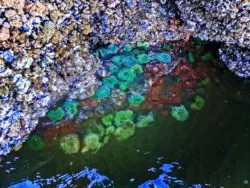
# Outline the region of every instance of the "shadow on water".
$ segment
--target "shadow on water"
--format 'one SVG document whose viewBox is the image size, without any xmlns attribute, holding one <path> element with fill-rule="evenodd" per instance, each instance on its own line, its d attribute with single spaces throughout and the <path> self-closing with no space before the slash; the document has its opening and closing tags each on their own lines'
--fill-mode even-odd
<svg viewBox="0 0 250 188">
<path fill-rule="evenodd" d="M 199 184 L 204 185 L 211 185 L 211 187 L 248 187 L 248 180 L 250 180 L 250 140 L 249 136 L 250 132 L 249 127 L 250 118 L 249 114 L 250 104 L 250 84 L 246 81 L 238 80 L 227 74 L 217 75 L 215 72 L 212 81 L 205 91 L 205 97 L 206 103 L 204 108 L 199 111 L 191 111 L 189 119 L 183 123 L 176 122 L 171 116 L 159 112 L 156 116 L 156 120 L 153 126 L 143 129 L 138 129 L 133 137 L 125 141 L 120 142 L 113 140 L 99 151 L 95 154 L 87 153 L 88 154 L 65 155 L 59 148 L 55 147 L 49 151 L 43 152 L 31 152 L 26 146 L 20 151 L 10 155 L 7 159 L 2 162 L 0 170 L 0 181 L 3 187 L 19 182 L 23 179 L 28 179 L 46 187 L 58 187 L 62 181 L 61 188 L 69 182 L 71 186 L 76 185 L 92 185 L 96 187 L 136 187 L 150 180 L 155 180 L 163 174 L 163 179 L 174 187 L 194 187 Z M 160 169 L 164 164 L 173 165 L 169 171 Z M 100 183 L 102 179 L 108 183 Z"/>
</svg>

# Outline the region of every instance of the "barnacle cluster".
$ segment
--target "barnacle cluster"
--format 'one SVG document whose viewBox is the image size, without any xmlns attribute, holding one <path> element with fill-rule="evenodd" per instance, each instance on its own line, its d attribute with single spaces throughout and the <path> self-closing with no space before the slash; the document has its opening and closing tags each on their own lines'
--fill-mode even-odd
<svg viewBox="0 0 250 188">
<path fill-rule="evenodd" d="M 228 68 L 230 70 L 240 77 L 250 78 L 250 50 L 246 48 L 242 48 L 237 46 L 229 47 L 227 46 L 223 46 L 223 47 L 219 49 L 220 58 Z"/>
<path fill-rule="evenodd" d="M 241 77 L 250 77 L 249 70 L 249 66 L 250 58 L 249 60 L 250 50 L 250 2 L 245 0 L 213 0 L 209 1 L 205 0 L 176 0 L 176 3 L 181 13 L 182 20 L 185 22 L 185 30 L 192 33 L 193 36 L 199 37 L 203 40 L 210 41 L 222 42 L 226 44 L 225 46 L 221 48 L 220 53 L 221 60 L 224 62 L 227 67 L 237 75 Z"/>
</svg>

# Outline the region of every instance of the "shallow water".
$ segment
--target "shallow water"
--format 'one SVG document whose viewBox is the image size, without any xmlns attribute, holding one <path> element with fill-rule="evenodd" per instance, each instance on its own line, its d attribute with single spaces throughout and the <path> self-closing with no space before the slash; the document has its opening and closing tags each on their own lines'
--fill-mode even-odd
<svg viewBox="0 0 250 188">
<path fill-rule="evenodd" d="M 156 120 L 152 126 L 141 129 L 137 129 L 135 135 L 125 141 L 120 141 L 112 140 L 95 154 L 92 153 L 69 155 L 64 154 L 57 145 L 43 151 L 31 151 L 26 144 L 20 151 L 11 154 L 1 162 L 0 169 L 0 187 L 6 187 L 28 180 L 43 187 L 74 187 L 78 186 L 89 187 L 147 187 L 142 183 L 156 179 L 161 183 L 158 187 L 198 187 L 249 187 L 248 182 L 250 179 L 250 165 L 249 161 L 250 155 L 250 133 L 249 126 L 250 118 L 249 114 L 250 104 L 250 83 L 244 80 L 239 80 L 226 73 L 220 72 L 214 70 L 211 75 L 211 82 L 204 90 L 205 105 L 203 109 L 199 111 L 190 111 L 190 116 L 188 120 L 184 122 L 178 122 L 164 111 L 154 111 L 156 114 Z M 164 164 L 168 169 L 163 170 Z M 189 106 L 189 100 L 185 105 Z M 163 178 L 166 184 L 162 183 Z"/>
</svg>

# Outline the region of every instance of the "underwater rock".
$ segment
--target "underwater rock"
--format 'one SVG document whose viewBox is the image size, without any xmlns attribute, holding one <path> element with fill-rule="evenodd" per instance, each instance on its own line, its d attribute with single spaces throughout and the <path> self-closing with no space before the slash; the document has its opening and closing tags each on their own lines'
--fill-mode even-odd
<svg viewBox="0 0 250 188">
<path fill-rule="evenodd" d="M 225 65 L 230 70 L 236 75 L 240 77 L 249 78 L 250 76 L 250 46 L 249 49 L 238 47 L 240 46 L 222 46 L 219 51 L 220 57 L 220 58 Z"/>
<path fill-rule="evenodd" d="M 165 73 L 166 67 L 165 68 L 164 64 L 155 63 L 153 64 L 149 64 L 145 66 L 145 71 L 147 76 L 152 77 L 163 75 Z"/>
<path fill-rule="evenodd" d="M 250 20 L 249 11 L 250 9 L 249 2 L 242 0 L 232 0 L 222 1 L 214 0 L 210 1 L 200 0 L 175 0 L 176 3 L 180 11 L 181 17 L 185 24 L 184 30 L 188 32 L 192 33 L 193 36 L 198 37 L 204 41 L 214 41 L 223 43 L 227 46 L 232 45 L 229 47 L 223 47 L 226 49 L 221 49 L 220 53 L 220 57 L 227 67 L 237 75 L 241 77 L 249 77 L 249 60 L 244 59 L 250 52 L 250 26 L 249 28 Z"/>
<path fill-rule="evenodd" d="M 181 17 L 185 24 L 185 29 L 190 32 L 195 36 L 199 37 L 203 40 L 217 41 L 226 43 L 235 44 L 245 47 L 250 48 L 250 29 L 249 25 L 250 21 L 249 12 L 249 7 L 245 1 L 233 1 L 235 0 L 221 1 L 213 0 L 208 2 L 204 0 L 175 0 L 176 3 L 181 13 Z"/>
<path fill-rule="evenodd" d="M 40 185 L 32 182 L 28 180 L 23 181 L 21 182 L 10 186 L 9 188 L 40 188 Z"/>
<path fill-rule="evenodd" d="M 71 134 L 75 133 L 79 131 L 80 127 L 79 125 L 74 123 L 72 119 L 68 119 L 60 122 L 59 126 L 49 126 L 45 128 L 45 129 L 41 131 L 41 136 L 42 136 L 44 140 L 48 141 L 52 141 L 58 138 Z"/>
<path fill-rule="evenodd" d="M 80 140 L 78 135 L 76 134 L 70 134 L 65 136 L 60 139 L 60 145 L 61 149 L 65 152 L 63 153 L 70 154 L 74 154 L 79 152 L 80 148 Z"/>
</svg>

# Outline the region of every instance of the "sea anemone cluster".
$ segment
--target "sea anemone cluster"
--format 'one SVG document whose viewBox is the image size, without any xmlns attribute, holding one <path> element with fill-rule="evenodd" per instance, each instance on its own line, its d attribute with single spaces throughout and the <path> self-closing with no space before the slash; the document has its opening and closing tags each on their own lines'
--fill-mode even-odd
<svg viewBox="0 0 250 188">
<path fill-rule="evenodd" d="M 53 110 L 49 110 L 47 115 L 49 119 L 56 122 L 57 121 L 59 121 L 65 118 L 71 118 L 75 116 L 77 114 L 78 110 L 77 108 L 79 104 L 77 102 L 69 100 L 66 100 L 63 104 L 59 106 L 55 109 Z"/>
<path fill-rule="evenodd" d="M 90 121 L 90 126 L 86 130 L 86 132 L 83 138 L 82 142 L 80 141 L 81 137 L 75 133 L 71 133 L 60 138 L 60 147 L 62 151 L 66 154 L 75 154 L 79 152 L 82 146 L 81 152 L 83 153 L 90 152 L 95 153 L 106 144 L 107 144 L 112 136 L 118 141 L 122 141 L 126 140 L 135 134 L 136 127 L 141 128 L 150 126 L 155 120 L 153 113 L 151 112 L 145 115 L 139 115 L 136 119 L 136 114 L 130 110 L 123 110 L 104 115 L 100 120 L 100 123 L 94 123 Z"/>
<path fill-rule="evenodd" d="M 162 67 L 162 74 L 165 74 L 169 72 L 176 66 L 177 62 L 173 61 L 172 54 L 166 51 L 162 48 L 155 50 L 150 46 L 148 42 L 137 41 L 136 45 L 127 44 L 121 47 L 115 44 L 111 44 L 105 48 L 101 48 L 96 50 L 96 54 L 100 56 L 101 62 L 104 69 L 107 75 L 103 75 L 102 83 L 96 91 L 96 99 L 103 99 L 107 98 L 111 96 L 114 89 L 119 89 L 123 91 L 127 91 L 132 83 L 139 79 L 144 72 L 146 67 L 149 67 L 145 70 L 150 70 L 149 66 L 156 64 Z M 140 103 L 136 104 L 133 102 L 137 99 L 144 101 L 143 96 L 139 93 L 134 95 L 130 97 L 129 102 L 131 106 L 138 107 Z M 141 97 L 141 99 L 138 98 Z"/>
<path fill-rule="evenodd" d="M 101 100 L 106 98 L 118 91 L 128 91 L 131 84 L 145 71 L 145 67 L 155 61 L 162 65 L 156 66 L 148 66 L 147 70 L 150 76 L 171 72 L 176 64 L 174 55 L 170 53 L 171 47 L 167 45 L 163 45 L 165 52 L 150 49 L 151 46 L 157 46 L 159 42 L 179 41 L 183 40 L 188 43 L 191 35 L 199 37 L 203 40 L 215 41 L 239 45 L 238 47 L 228 48 L 222 48 L 220 52 L 221 60 L 240 77 L 249 77 L 249 2 L 241 0 L 211 1 L 186 0 L 164 1 L 130 0 L 121 1 L 115 0 L 93 0 L 89 1 L 77 0 L 62 1 L 58 0 L 5 0 L 0 2 L 0 105 L 0 156 L 8 153 L 13 149 L 18 150 L 38 123 L 40 118 L 46 115 L 56 122 L 61 120 L 65 117 L 71 116 L 65 107 L 60 107 L 48 113 L 48 109 L 52 107 L 65 96 L 72 100 L 82 100 L 93 97 Z M 97 54 L 91 53 L 100 45 L 105 47 L 98 50 Z M 189 53 L 189 61 L 194 63 L 193 54 Z M 177 19 L 179 13 L 183 22 Z M 243 46 L 246 50 L 241 49 Z"/>
</svg>

